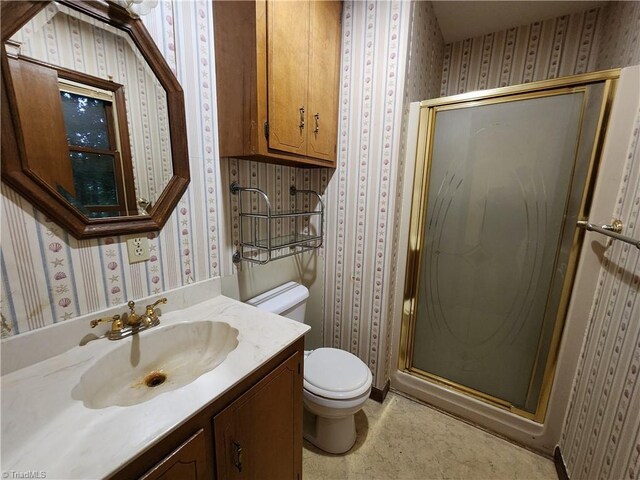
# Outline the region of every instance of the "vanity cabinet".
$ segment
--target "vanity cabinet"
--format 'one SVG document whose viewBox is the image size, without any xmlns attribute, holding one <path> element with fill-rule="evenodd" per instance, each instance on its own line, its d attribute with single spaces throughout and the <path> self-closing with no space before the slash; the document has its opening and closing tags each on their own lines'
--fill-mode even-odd
<svg viewBox="0 0 640 480">
<path fill-rule="evenodd" d="M 217 479 L 259 478 L 272 479 L 293 479 L 301 477 L 301 457 L 297 454 L 302 448 L 302 432 L 300 428 L 302 424 L 302 377 L 297 370 L 303 366 L 295 355 L 279 367 L 217 415 L 213 420 L 215 442 Z"/>
<path fill-rule="evenodd" d="M 214 23 L 220 155 L 224 157 L 248 158 L 289 165 L 335 167 L 337 139 L 342 2 L 336 1 L 311 1 L 285 2 L 274 0 L 250 2 L 214 1 Z"/>
<path fill-rule="evenodd" d="M 301 338 L 225 393 L 213 401 L 124 466 L 113 475 L 111 479 L 174 480 L 217 480 L 252 478 L 300 479 L 302 475 L 303 356 L 304 344 Z"/>
<path fill-rule="evenodd" d="M 173 452 L 147 473 L 141 477 L 141 480 L 195 480 L 199 479 L 210 478 L 210 473 L 211 468 L 206 456 L 207 446 L 204 430 L 200 429 L 190 438 L 181 445 Z"/>
</svg>

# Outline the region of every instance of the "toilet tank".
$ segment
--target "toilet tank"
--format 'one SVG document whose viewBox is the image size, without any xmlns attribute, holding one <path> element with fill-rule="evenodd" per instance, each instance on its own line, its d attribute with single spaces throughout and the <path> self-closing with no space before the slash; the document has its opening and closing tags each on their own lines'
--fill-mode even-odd
<svg viewBox="0 0 640 480">
<path fill-rule="evenodd" d="M 284 316 L 293 320 L 304 323 L 306 307 L 306 303 L 309 296 L 309 290 L 304 286 L 292 281 L 250 299 L 246 303 L 260 309 Z"/>
</svg>

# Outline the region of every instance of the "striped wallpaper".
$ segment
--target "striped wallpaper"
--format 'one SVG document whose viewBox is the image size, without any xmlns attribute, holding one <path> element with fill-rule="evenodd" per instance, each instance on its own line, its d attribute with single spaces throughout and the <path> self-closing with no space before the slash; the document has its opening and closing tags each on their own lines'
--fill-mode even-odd
<svg viewBox="0 0 640 480">
<path fill-rule="evenodd" d="M 370 368 L 374 376 L 374 387 L 382 388 L 386 380 L 384 373 L 389 323 L 388 310 L 396 188 L 403 109 L 409 30 L 412 17 L 412 3 L 399 1 L 382 2 L 368 1 L 348 1 L 344 3 L 343 20 L 342 66 L 338 158 L 337 168 L 327 187 L 328 203 L 325 276 L 325 345 L 341 348 L 358 355 Z"/>
<path fill-rule="evenodd" d="M 511 85 L 587 72 L 595 69 L 596 62 L 597 44 L 594 40 L 599 9 L 592 9 L 583 12 L 542 21 L 465 40 L 446 45 L 444 53 L 444 63 L 441 84 L 441 97 L 471 91 Z"/>
<path fill-rule="evenodd" d="M 599 276 L 596 293 L 589 317 L 588 326 L 575 378 L 560 445 L 569 476 L 573 479 L 637 479 L 640 475 L 640 311 L 640 252 L 629 245 L 610 241 Z M 640 2 L 613 2 L 602 8 L 597 65 L 599 69 L 621 67 L 640 64 Z M 634 129 L 628 145 L 626 163 L 616 205 L 612 207 L 612 218 L 620 218 L 625 226 L 625 234 L 640 239 L 640 104 L 638 106 Z"/>
<path fill-rule="evenodd" d="M 600 70 L 640 64 L 640 1 L 619 1 L 610 2 L 602 9 L 600 14 L 602 18 L 599 22 L 599 44 L 596 69 Z"/>
<path fill-rule="evenodd" d="M 563 430 L 561 448 L 571 479 L 637 479 L 640 472 L 640 343 L 640 251 L 627 244 L 611 241 L 606 251 L 590 316 L 588 329 L 573 387 L 569 410 Z M 625 234 L 640 239 L 640 108 L 639 104 L 633 136 L 630 140 L 625 170 L 613 218 L 620 218 L 625 226 Z"/>
<path fill-rule="evenodd" d="M 407 242 L 407 237 L 403 236 L 400 227 L 403 206 L 402 199 L 405 180 L 404 176 L 405 166 L 406 131 L 409 106 L 411 102 L 434 98 L 439 96 L 441 74 L 443 63 L 444 41 L 431 2 L 415 2 L 411 22 L 408 53 L 408 63 L 405 84 L 400 154 L 398 159 L 397 178 L 395 189 L 395 205 L 392 244 L 392 256 L 390 260 L 391 270 L 388 290 L 389 294 L 387 317 L 387 330 L 385 340 L 384 375 L 380 378 L 379 385 L 383 384 L 391 376 L 391 356 L 393 347 L 391 336 L 394 319 L 394 309 L 396 286 L 397 269 L 399 262 L 397 254 L 401 242 Z M 411 178 L 407 183 L 411 186 Z"/>
</svg>

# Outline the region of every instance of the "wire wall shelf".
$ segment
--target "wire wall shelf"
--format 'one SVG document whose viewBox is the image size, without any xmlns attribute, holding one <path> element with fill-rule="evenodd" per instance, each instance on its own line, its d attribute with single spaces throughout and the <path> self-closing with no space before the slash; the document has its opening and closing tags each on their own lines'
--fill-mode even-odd
<svg viewBox="0 0 640 480">
<path fill-rule="evenodd" d="M 261 264 L 320 248 L 323 244 L 324 206 L 320 195 L 312 190 L 304 190 L 291 186 L 288 193 L 293 197 L 308 195 L 313 199 L 317 199 L 317 203 L 313 210 L 293 208 L 289 210 L 274 209 L 268 195 L 261 189 L 250 187 L 241 187 L 237 182 L 233 182 L 230 187 L 231 193 L 238 196 L 238 224 L 239 236 L 238 247 L 233 256 L 234 263 L 245 261 L 256 264 Z M 304 205 L 312 205 L 311 200 Z"/>
</svg>

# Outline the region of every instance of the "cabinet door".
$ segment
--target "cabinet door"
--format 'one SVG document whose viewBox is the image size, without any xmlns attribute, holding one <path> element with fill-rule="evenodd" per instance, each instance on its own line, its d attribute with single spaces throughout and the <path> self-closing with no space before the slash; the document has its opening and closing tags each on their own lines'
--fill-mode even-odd
<svg viewBox="0 0 640 480">
<path fill-rule="evenodd" d="M 179 447 L 161 462 L 143 476 L 140 480 L 207 480 L 212 478 L 212 473 L 207 461 L 206 448 L 206 437 L 203 429 L 200 430 Z"/>
<path fill-rule="evenodd" d="M 238 399 L 214 417 L 217 475 L 217 479 L 301 479 L 302 459 L 302 361 L 300 353 L 296 353 Z"/>
<path fill-rule="evenodd" d="M 309 3 L 270 0 L 267 4 L 267 49 L 269 148 L 304 155 L 307 150 L 307 135 L 308 121 L 307 90 L 309 57 L 308 53 Z"/>
<path fill-rule="evenodd" d="M 310 52 L 308 102 L 309 107 L 308 122 L 308 145 L 307 156 L 336 161 L 336 151 L 338 116 L 341 33 L 342 1 L 311 1 L 310 6 Z"/>
</svg>

